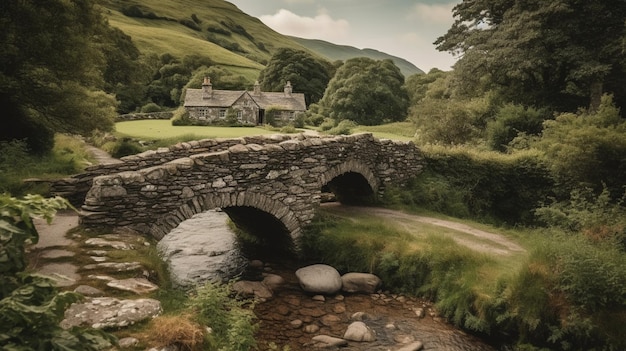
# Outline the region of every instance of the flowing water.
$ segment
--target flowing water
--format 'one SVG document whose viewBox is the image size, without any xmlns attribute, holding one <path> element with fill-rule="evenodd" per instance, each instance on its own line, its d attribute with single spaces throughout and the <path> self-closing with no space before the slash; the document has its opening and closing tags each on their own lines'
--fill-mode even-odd
<svg viewBox="0 0 626 351">
<path fill-rule="evenodd" d="M 347 327 L 353 320 L 354 312 L 365 312 L 364 322 L 376 333 L 376 341 L 367 343 L 350 342 L 343 350 L 395 350 L 410 342 L 421 341 L 425 350 L 478 351 L 492 351 L 496 349 L 479 339 L 454 328 L 439 318 L 429 302 L 414 298 L 394 295 L 389 293 L 369 295 L 361 294 L 348 294 L 321 298 L 308 295 L 300 289 L 294 272 L 304 264 L 296 262 L 265 263 L 264 267 L 244 270 L 248 261 L 240 252 L 236 237 L 227 224 L 228 217 L 224 212 L 208 211 L 182 223 L 159 242 L 158 248 L 167 260 L 175 283 L 186 288 L 207 281 L 222 281 L 240 275 L 253 279 L 260 279 L 264 273 L 279 274 L 286 282 L 269 300 L 255 304 L 255 312 L 261 324 L 256 338 L 261 349 L 266 349 L 271 341 L 282 347 L 288 345 L 291 351 L 309 350 L 313 348 L 312 336 L 323 334 L 341 338 Z M 417 310 L 424 316 L 419 318 Z"/>
</svg>

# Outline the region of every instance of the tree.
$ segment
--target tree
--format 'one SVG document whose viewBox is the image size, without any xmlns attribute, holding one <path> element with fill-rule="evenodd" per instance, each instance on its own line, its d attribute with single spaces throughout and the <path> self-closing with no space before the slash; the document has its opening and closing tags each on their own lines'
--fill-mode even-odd
<svg viewBox="0 0 626 351">
<path fill-rule="evenodd" d="M 575 111 L 578 107 L 590 105 L 592 109 L 599 107 L 601 93 L 612 92 L 620 104 L 626 103 L 626 92 L 623 82 L 626 77 L 626 51 L 624 51 L 626 4 L 623 0 L 556 0 L 547 2 L 540 0 L 465 0 L 454 8 L 455 22 L 445 35 L 437 39 L 435 43 L 440 51 L 449 51 L 461 56 L 454 69 L 461 77 L 461 86 L 466 93 L 476 92 L 477 86 L 498 91 L 506 102 L 518 103 L 526 106 L 549 107 L 562 111 Z M 487 85 L 480 81 L 486 79 Z"/>
<path fill-rule="evenodd" d="M 404 120 L 407 116 L 408 96 L 404 86 L 404 77 L 397 66 L 390 59 L 378 61 L 367 58 L 355 58 L 346 61 L 337 71 L 335 75 L 330 81 L 322 99 L 319 104 L 325 114 L 338 121 L 347 119 L 363 125 L 375 125 L 387 122 Z"/>
<path fill-rule="evenodd" d="M 314 57 L 309 53 L 304 51 L 287 48 L 279 48 L 270 59 L 265 69 L 260 72 L 259 81 L 261 87 L 263 91 L 283 91 L 286 82 L 290 81 L 295 91 L 304 93 L 307 106 L 320 100 L 322 97 L 334 70 L 329 62 Z"/>
<path fill-rule="evenodd" d="M 112 129 L 115 101 L 112 97 L 99 92 L 104 87 L 103 74 L 108 61 L 102 51 L 102 43 L 106 41 L 108 25 L 90 0 L 49 0 L 45 1 L 0 1 L 0 42 L 2 46 L 0 53 L 0 108 L 3 112 L 0 140 L 26 139 L 34 152 L 45 152 L 52 146 L 52 142 L 38 143 L 39 134 L 51 135 L 56 131 L 86 134 L 95 128 Z"/>
</svg>

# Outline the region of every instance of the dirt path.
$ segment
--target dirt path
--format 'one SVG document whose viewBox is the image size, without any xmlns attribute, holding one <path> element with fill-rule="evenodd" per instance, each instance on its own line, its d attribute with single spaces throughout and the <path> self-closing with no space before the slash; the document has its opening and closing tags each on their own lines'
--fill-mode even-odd
<svg viewBox="0 0 626 351">
<path fill-rule="evenodd" d="M 492 233 L 477 229 L 461 223 L 434 218 L 404 213 L 400 211 L 382 208 L 370 207 L 348 206 L 335 203 L 322 204 L 324 208 L 331 209 L 332 213 L 342 213 L 348 215 L 361 215 L 365 214 L 369 216 L 379 217 L 385 220 L 393 220 L 409 232 L 416 232 L 421 224 L 427 224 L 441 227 L 453 230 L 442 234 L 449 236 L 458 243 L 477 251 L 491 254 L 502 255 L 508 255 L 525 251 L 521 246 L 500 234 Z"/>
<path fill-rule="evenodd" d="M 93 155 L 96 161 L 95 164 L 101 164 L 99 165 L 110 164 L 121 163 L 122 161 L 118 159 L 114 158 L 106 152 L 100 149 L 89 144 L 85 144 L 85 148 Z"/>
</svg>

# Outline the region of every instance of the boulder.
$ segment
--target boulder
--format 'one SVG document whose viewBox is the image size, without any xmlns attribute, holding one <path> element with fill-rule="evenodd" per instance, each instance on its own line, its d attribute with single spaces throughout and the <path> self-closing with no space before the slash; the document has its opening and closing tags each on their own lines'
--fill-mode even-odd
<svg viewBox="0 0 626 351">
<path fill-rule="evenodd" d="M 302 289 L 307 292 L 311 293 L 332 295 L 340 291 L 342 287 L 342 281 L 339 272 L 334 268 L 330 266 L 321 264 L 316 264 L 310 266 L 304 267 L 297 270 L 295 274 Z"/>
<path fill-rule="evenodd" d="M 85 326 L 99 329 L 125 327 L 156 316 L 161 313 L 161 306 L 160 301 L 152 299 L 123 300 L 107 297 L 87 299 L 85 302 L 72 304 L 65 312 L 65 318 L 60 324 L 65 330 L 75 326 Z"/>
<path fill-rule="evenodd" d="M 252 297 L 252 296 L 263 299 L 270 299 L 273 295 L 272 291 L 264 284 L 262 282 L 254 281 L 236 281 L 232 286 L 232 290 L 238 294 L 245 296 Z"/>
<path fill-rule="evenodd" d="M 375 332 L 368 327 L 364 322 L 357 321 L 350 324 L 347 329 L 345 333 L 343 338 L 347 340 L 361 342 L 372 342 L 376 340 L 376 336 Z"/>
<path fill-rule="evenodd" d="M 342 283 L 342 290 L 349 293 L 364 293 L 371 294 L 376 292 L 382 283 L 381 279 L 374 274 L 364 273 L 346 273 L 341 277 Z"/>
<path fill-rule="evenodd" d="M 262 281 L 262 283 L 266 286 L 271 290 L 274 291 L 281 287 L 285 282 L 284 278 L 278 275 L 274 274 L 264 273 L 264 277 Z"/>
</svg>

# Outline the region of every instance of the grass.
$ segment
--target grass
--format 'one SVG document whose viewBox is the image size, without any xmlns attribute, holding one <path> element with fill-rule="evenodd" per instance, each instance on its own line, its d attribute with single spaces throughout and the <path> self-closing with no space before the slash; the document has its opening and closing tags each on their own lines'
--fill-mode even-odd
<svg viewBox="0 0 626 351">
<path fill-rule="evenodd" d="M 172 126 L 171 121 L 167 120 L 140 120 L 138 121 L 128 121 L 116 123 L 116 131 L 122 136 L 153 140 L 176 138 L 183 136 L 189 137 L 194 135 L 197 139 L 212 138 L 233 138 L 247 136 L 269 134 L 276 133 L 260 127 L 224 127 L 202 126 Z"/>
<path fill-rule="evenodd" d="M 14 196 L 18 196 L 30 193 L 46 194 L 48 190 L 45 183 L 35 182 L 25 182 L 26 179 L 55 179 L 80 172 L 94 161 L 93 156 L 85 149 L 83 141 L 79 138 L 62 134 L 56 134 L 54 142 L 54 147 L 49 153 L 40 156 L 32 155 L 23 142 L 0 143 L 0 192 L 8 192 Z"/>
<path fill-rule="evenodd" d="M 416 127 L 412 122 L 404 121 L 406 122 L 396 122 L 382 125 L 374 126 L 360 126 L 356 127 L 353 131 L 354 133 L 365 132 L 371 132 L 376 138 L 383 139 L 387 139 L 403 141 L 412 141 L 414 138 Z"/>
</svg>

